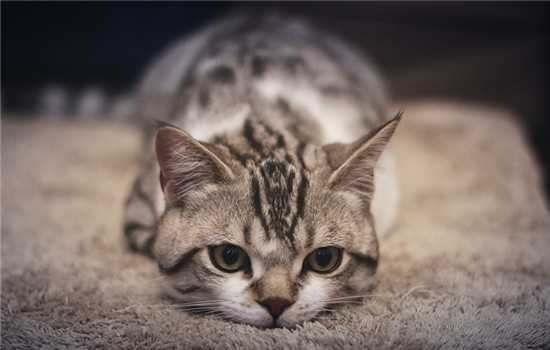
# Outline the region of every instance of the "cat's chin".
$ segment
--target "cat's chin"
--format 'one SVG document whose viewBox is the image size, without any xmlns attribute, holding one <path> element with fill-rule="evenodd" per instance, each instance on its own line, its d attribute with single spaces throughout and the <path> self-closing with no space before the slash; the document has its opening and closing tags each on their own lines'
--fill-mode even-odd
<svg viewBox="0 0 550 350">
<path fill-rule="evenodd" d="M 254 326 L 260 328 L 287 328 L 291 329 L 305 322 L 310 321 L 318 316 L 318 315 L 322 310 L 322 308 L 300 308 L 299 310 L 290 308 L 281 314 L 278 318 L 274 319 L 271 315 L 261 308 L 244 308 L 236 307 L 233 305 L 230 306 L 226 304 L 226 309 L 222 317 L 228 321 Z"/>
</svg>

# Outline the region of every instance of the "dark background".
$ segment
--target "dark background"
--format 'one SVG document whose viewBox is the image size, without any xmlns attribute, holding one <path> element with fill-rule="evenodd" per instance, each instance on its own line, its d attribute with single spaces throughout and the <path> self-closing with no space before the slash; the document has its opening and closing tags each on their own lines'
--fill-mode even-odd
<svg viewBox="0 0 550 350">
<path fill-rule="evenodd" d="M 274 7 L 282 11 L 308 16 L 322 26 L 332 30 L 369 52 L 389 81 L 393 95 L 400 99 L 419 98 L 441 98 L 496 105 L 516 111 L 548 176 L 550 172 L 550 150 L 548 138 L 550 131 L 549 106 L 547 96 L 549 91 L 548 68 L 549 57 L 548 38 L 549 5 L 545 3 L 291 3 L 275 4 L 195 3 L 2 3 L 2 107 L 6 112 L 23 111 L 29 107 L 31 94 L 48 84 L 58 83 L 76 91 L 95 84 L 114 94 L 131 88 L 148 62 L 168 43 L 214 18 L 238 7 L 258 9 Z"/>
</svg>

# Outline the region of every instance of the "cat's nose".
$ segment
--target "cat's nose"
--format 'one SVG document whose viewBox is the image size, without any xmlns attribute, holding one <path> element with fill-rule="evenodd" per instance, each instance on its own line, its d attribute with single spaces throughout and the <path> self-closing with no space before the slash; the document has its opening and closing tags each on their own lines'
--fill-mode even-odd
<svg viewBox="0 0 550 350">
<path fill-rule="evenodd" d="M 287 299 L 275 297 L 269 298 L 263 300 L 258 303 L 267 309 L 274 319 L 278 317 L 290 306 L 295 303 Z"/>
</svg>

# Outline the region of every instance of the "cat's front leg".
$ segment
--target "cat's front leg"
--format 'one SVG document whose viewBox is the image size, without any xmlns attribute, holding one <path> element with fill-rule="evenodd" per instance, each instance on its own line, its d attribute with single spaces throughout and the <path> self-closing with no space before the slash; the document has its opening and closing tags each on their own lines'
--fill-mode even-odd
<svg viewBox="0 0 550 350">
<path fill-rule="evenodd" d="M 148 255 L 150 255 L 156 234 L 156 224 L 159 217 L 162 212 L 164 203 L 159 183 L 159 169 L 155 162 L 150 161 L 144 168 L 142 172 L 135 179 L 133 185 L 126 202 L 123 228 L 125 239 L 129 248 L 133 251 Z"/>
</svg>

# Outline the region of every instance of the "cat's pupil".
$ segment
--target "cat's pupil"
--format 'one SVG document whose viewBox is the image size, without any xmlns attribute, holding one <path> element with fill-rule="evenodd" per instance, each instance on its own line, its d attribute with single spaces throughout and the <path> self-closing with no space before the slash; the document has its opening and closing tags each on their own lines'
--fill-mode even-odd
<svg viewBox="0 0 550 350">
<path fill-rule="evenodd" d="M 224 248 L 222 255 L 224 260 L 226 264 L 231 265 L 235 264 L 238 261 L 240 253 L 239 248 L 229 245 Z"/>
<path fill-rule="evenodd" d="M 322 267 L 325 267 L 329 265 L 332 259 L 332 251 L 328 249 L 324 248 L 322 249 L 318 249 L 316 253 L 316 260 L 318 265 Z"/>
</svg>

